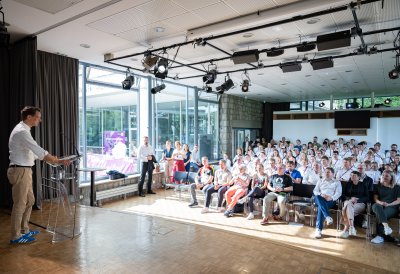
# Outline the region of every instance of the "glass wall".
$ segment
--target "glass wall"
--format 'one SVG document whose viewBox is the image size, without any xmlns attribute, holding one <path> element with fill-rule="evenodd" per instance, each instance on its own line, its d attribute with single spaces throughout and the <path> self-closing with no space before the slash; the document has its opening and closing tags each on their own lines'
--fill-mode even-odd
<svg viewBox="0 0 400 274">
<path fill-rule="evenodd" d="M 105 178 L 107 170 L 117 170 L 123 173 L 128 174 L 136 173 L 138 169 L 136 156 L 138 141 L 138 90 L 140 86 L 140 78 L 136 78 L 135 85 L 131 90 L 123 90 L 120 83 L 125 77 L 125 73 L 97 67 L 91 67 L 81 63 L 80 76 L 81 80 L 80 95 L 80 123 L 79 127 L 80 139 L 80 149 L 84 157 L 82 163 L 82 167 L 96 167 L 105 169 L 105 171 L 96 172 L 96 178 Z M 83 177 L 82 180 L 88 179 Z"/>
<path fill-rule="evenodd" d="M 151 144 L 156 152 L 156 158 L 160 159 L 166 140 L 174 141 L 178 140 L 189 145 L 191 150 L 195 143 L 199 144 L 200 154 L 208 156 L 211 160 L 218 159 L 218 138 L 219 134 L 218 115 L 218 95 L 199 92 L 192 87 L 165 81 L 166 88 L 159 93 L 150 96 L 150 107 L 145 97 L 140 100 L 140 96 L 148 96 L 150 88 L 158 84 L 152 77 L 135 76 L 135 83 L 129 91 L 121 89 L 121 83 L 126 77 L 125 72 L 81 63 L 80 70 L 79 104 L 80 108 L 79 127 L 79 140 L 81 153 L 84 157 L 81 162 L 82 167 L 89 167 L 104 168 L 104 172 L 96 172 L 96 179 L 106 178 L 106 171 L 117 170 L 128 175 L 139 172 L 139 163 L 137 157 L 137 151 L 141 143 L 139 139 L 140 133 L 140 125 L 151 128 L 149 134 L 151 138 Z M 139 117 L 141 113 L 145 119 L 149 116 L 151 127 Z M 89 179 L 86 173 L 82 175 L 81 182 Z M 147 133 L 147 128 L 142 130 Z"/>
</svg>

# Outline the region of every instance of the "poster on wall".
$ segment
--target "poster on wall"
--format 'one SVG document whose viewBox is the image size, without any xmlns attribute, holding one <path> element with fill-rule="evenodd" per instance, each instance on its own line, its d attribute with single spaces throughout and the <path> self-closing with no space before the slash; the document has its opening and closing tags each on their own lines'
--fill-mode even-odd
<svg viewBox="0 0 400 274">
<path fill-rule="evenodd" d="M 126 152 L 126 143 L 125 132 L 123 131 L 104 131 L 103 145 L 104 149 L 104 154 L 108 155 L 112 155 L 118 157 L 124 157 Z"/>
</svg>

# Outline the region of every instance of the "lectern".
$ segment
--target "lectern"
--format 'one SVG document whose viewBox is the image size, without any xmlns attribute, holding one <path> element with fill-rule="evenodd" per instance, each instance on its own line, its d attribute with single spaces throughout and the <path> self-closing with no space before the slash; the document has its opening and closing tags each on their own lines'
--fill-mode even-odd
<svg viewBox="0 0 400 274">
<path fill-rule="evenodd" d="M 81 234 L 81 229 L 79 219 L 79 212 L 78 208 L 80 203 L 79 182 L 78 170 L 80 161 L 80 155 L 72 155 L 65 157 L 59 159 L 64 160 L 70 160 L 72 165 L 66 166 L 46 163 L 42 170 L 42 219 L 43 223 L 46 223 L 46 229 L 53 235 L 52 242 L 55 243 L 69 239 L 73 239 Z"/>
</svg>

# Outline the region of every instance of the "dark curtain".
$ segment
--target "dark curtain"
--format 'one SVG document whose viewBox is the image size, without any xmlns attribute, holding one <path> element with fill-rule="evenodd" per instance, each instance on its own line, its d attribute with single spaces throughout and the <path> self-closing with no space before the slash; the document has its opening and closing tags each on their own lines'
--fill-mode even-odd
<svg viewBox="0 0 400 274">
<path fill-rule="evenodd" d="M 0 71 L 1 109 L 3 121 L 2 132 L 0 136 L 0 205 L 3 207 L 12 207 L 11 188 L 7 178 L 7 170 L 9 163 L 9 158 L 8 141 L 11 131 L 20 120 L 20 110 L 27 105 L 35 106 L 36 80 L 36 62 L 37 42 L 36 37 L 25 39 L 13 45 L 9 48 L 0 48 Z"/>
<path fill-rule="evenodd" d="M 78 102 L 78 80 L 79 60 L 71 58 L 40 51 L 38 51 L 37 58 L 37 89 L 36 98 L 37 104 L 42 110 L 42 122 L 35 137 L 38 143 L 52 154 L 61 157 L 76 154 L 78 135 L 78 119 L 79 115 Z M 42 182 L 42 174 L 48 178 L 50 171 L 47 164 L 42 162 L 41 164 L 36 166 L 37 174 L 37 181 Z M 74 184 L 70 184 L 65 187 L 71 192 Z M 41 193 L 40 197 L 47 197 L 46 193 Z M 41 191 L 40 185 L 36 191 Z"/>
<path fill-rule="evenodd" d="M 289 111 L 290 109 L 290 103 L 264 103 L 263 111 L 264 115 L 263 114 L 262 132 L 262 136 L 265 137 L 268 142 L 273 138 L 273 112 L 276 111 Z"/>
</svg>

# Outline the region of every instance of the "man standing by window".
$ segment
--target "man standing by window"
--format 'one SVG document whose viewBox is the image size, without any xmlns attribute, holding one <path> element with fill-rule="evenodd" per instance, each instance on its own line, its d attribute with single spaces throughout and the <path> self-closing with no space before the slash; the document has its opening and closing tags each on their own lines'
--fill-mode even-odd
<svg viewBox="0 0 400 274">
<path fill-rule="evenodd" d="M 152 175 L 154 167 L 154 159 L 155 161 L 154 154 L 154 149 L 149 145 L 149 141 L 147 136 L 144 136 L 143 143 L 144 144 L 140 146 L 138 151 L 138 155 L 142 163 L 141 168 L 141 174 L 140 181 L 138 186 L 139 194 L 140 197 L 145 197 L 143 190 L 144 181 L 146 176 L 146 173 L 148 173 L 147 189 L 147 193 L 150 194 L 157 194 L 151 190 L 152 183 Z"/>
<path fill-rule="evenodd" d="M 40 108 L 34 107 L 25 107 L 21 112 L 21 117 L 22 121 L 16 125 L 11 134 L 9 140 L 10 165 L 7 171 L 7 176 L 12 187 L 12 191 L 13 205 L 11 217 L 11 244 L 24 244 L 34 242 L 36 239 L 32 237 L 40 233 L 35 230 L 30 230 L 28 225 L 32 209 L 35 199 L 32 186 L 32 168 L 36 159 L 40 159 L 52 164 L 69 165 L 70 160 L 61 160 L 50 154 L 45 150 L 39 146 L 33 138 L 30 131 L 32 127 L 38 126 L 41 121 L 41 112 Z"/>
</svg>

